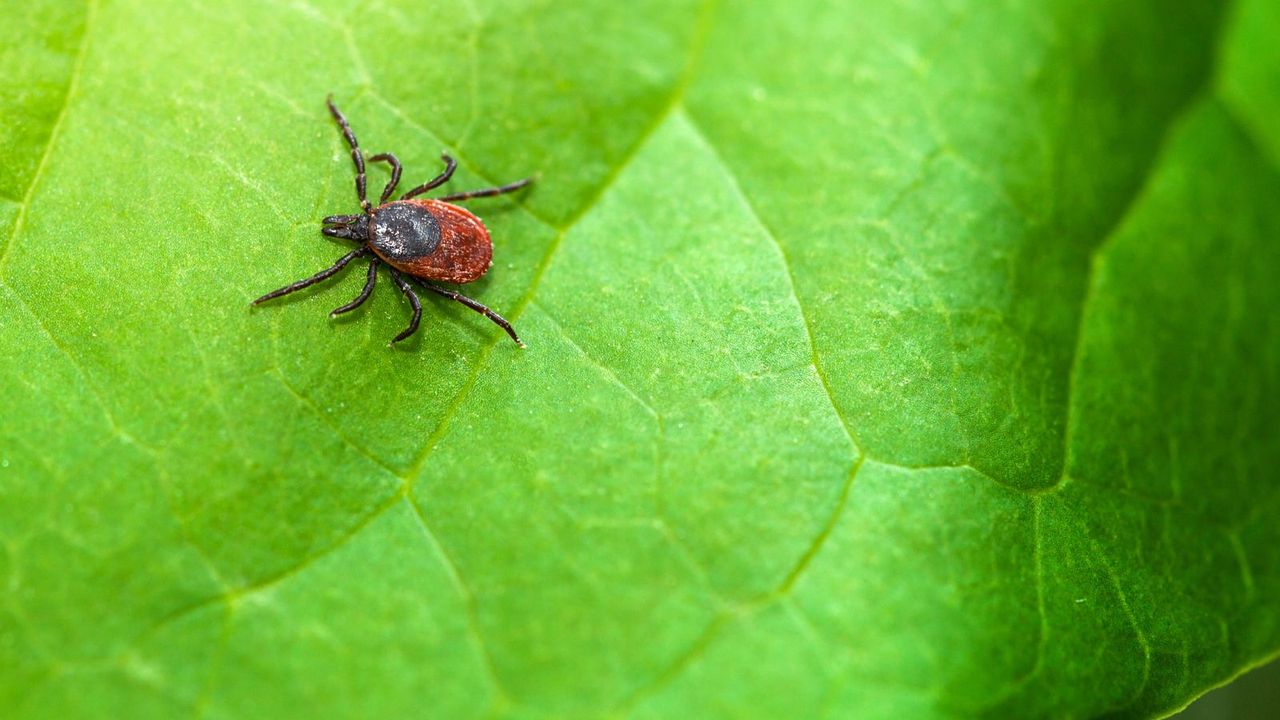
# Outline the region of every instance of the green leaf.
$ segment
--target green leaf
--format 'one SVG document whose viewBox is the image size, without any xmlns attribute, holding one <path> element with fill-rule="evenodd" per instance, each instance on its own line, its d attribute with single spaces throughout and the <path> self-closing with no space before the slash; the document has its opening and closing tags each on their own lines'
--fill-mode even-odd
<svg viewBox="0 0 1280 720">
<path fill-rule="evenodd" d="M 0 31 L 0 428 L 0 714 L 6 717 L 1030 717 L 1165 714 L 1280 650 L 1280 284 L 1280 45 L 1280 9 L 1269 0 L 772 3 L 294 2 L 146 3 L 139 0 L 38 0 L 13 8 Z M 482 317 L 433 296 L 416 337 L 389 350 L 409 311 L 386 277 L 368 305 L 335 321 L 325 315 L 359 291 L 362 271 L 250 311 L 250 299 L 327 266 L 345 250 L 317 233 L 319 217 L 356 210 L 348 154 L 321 101 L 332 91 L 368 153 L 397 152 L 414 184 L 436 174 L 442 149 L 460 158 L 456 190 L 540 174 L 531 192 L 471 203 L 495 237 L 495 267 L 465 291 L 510 318 L 530 347 L 522 351 Z M 380 164 L 369 170 L 374 195 L 387 177 Z"/>
</svg>

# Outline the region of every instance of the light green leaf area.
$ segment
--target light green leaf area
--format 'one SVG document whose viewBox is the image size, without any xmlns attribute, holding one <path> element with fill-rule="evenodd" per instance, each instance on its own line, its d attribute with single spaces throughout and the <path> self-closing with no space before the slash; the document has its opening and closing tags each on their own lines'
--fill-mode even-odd
<svg viewBox="0 0 1280 720">
<path fill-rule="evenodd" d="M 13 718 L 1151 717 L 1169 713 L 1280 649 L 1280 93 L 1280 11 L 1273 1 L 1044 0 L 826 3 L 245 0 L 219 3 L 39 0 L 10 7 L 0 28 L 0 717 Z M 390 349 L 410 310 L 385 274 L 368 305 L 335 321 L 325 314 L 359 292 L 363 270 L 251 311 L 250 299 L 330 265 L 347 245 L 318 234 L 320 216 L 357 210 L 348 154 L 322 103 L 332 91 L 368 153 L 397 152 L 413 185 L 436 174 L 442 149 L 460 158 L 455 191 L 539 174 L 530 192 L 469 203 L 495 237 L 495 266 L 465 291 L 509 317 L 530 347 L 521 350 L 481 316 L 432 296 L 416 337 Z M 374 197 L 388 176 L 380 164 L 369 170 Z"/>
</svg>

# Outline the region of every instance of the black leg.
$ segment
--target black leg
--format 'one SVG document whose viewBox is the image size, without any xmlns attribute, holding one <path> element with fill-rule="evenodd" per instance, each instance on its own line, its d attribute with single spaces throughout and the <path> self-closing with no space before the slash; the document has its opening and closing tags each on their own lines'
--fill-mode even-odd
<svg viewBox="0 0 1280 720">
<path fill-rule="evenodd" d="M 354 300 L 333 310 L 330 314 L 331 317 L 345 313 L 355 309 L 364 303 L 371 295 L 375 287 L 379 262 L 376 256 L 370 260 L 366 284 L 364 286 L 362 290 Z"/>
<path fill-rule="evenodd" d="M 445 202 L 457 202 L 479 197 L 489 197 L 512 192 L 520 189 L 528 185 L 533 182 L 533 178 L 527 178 L 501 186 L 457 193 L 444 196 L 436 199 Z"/>
<path fill-rule="evenodd" d="M 359 219 L 362 215 L 337 215 L 325 217 L 321 222 L 325 225 L 343 224 L 343 225 L 352 223 Z"/>
<path fill-rule="evenodd" d="M 310 277 L 296 282 L 267 294 L 254 300 L 252 304 L 256 305 L 310 286 L 320 282 L 336 274 L 352 260 L 364 254 L 368 251 L 366 247 L 360 247 L 343 256 L 332 266 Z"/>
<path fill-rule="evenodd" d="M 401 177 L 402 167 L 397 157 L 391 153 L 380 153 L 369 158 L 370 162 L 386 161 L 391 167 L 391 176 L 380 197 L 379 205 L 385 204 L 394 191 Z"/>
<path fill-rule="evenodd" d="M 421 305 L 419 299 L 412 289 L 396 269 L 389 266 L 391 277 L 408 299 L 413 309 L 413 315 L 409 326 L 392 340 L 391 345 L 412 335 L 418 328 L 421 315 Z"/>
<path fill-rule="evenodd" d="M 446 289 L 424 281 L 414 278 L 419 285 L 433 292 L 456 301 L 485 316 L 500 327 L 522 348 L 527 346 L 520 340 L 510 323 L 491 309 L 475 300 L 454 291 Z"/>
<path fill-rule="evenodd" d="M 452 176 L 457 166 L 456 161 L 446 153 L 441 155 L 441 159 L 446 163 L 446 168 L 436 177 L 426 183 L 412 189 L 400 197 L 401 200 L 409 199 L 433 189 L 447 182 Z"/>
<path fill-rule="evenodd" d="M 332 95 L 325 100 L 333 117 L 339 126 L 345 138 L 351 149 L 351 155 L 357 174 L 355 180 L 355 184 L 362 211 L 367 213 L 371 208 L 366 196 L 366 182 L 365 165 L 355 136 L 345 117 L 332 101 Z"/>
</svg>

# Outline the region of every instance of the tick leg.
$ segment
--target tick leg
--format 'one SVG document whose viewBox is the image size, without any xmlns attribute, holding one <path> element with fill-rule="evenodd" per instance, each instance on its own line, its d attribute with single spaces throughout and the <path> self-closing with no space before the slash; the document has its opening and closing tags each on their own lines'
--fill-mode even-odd
<svg viewBox="0 0 1280 720">
<path fill-rule="evenodd" d="M 332 266 L 308 278 L 301 280 L 257 298 L 251 304 L 256 305 L 310 286 L 320 282 L 336 274 L 352 260 L 368 252 L 367 247 L 360 247 L 343 256 Z"/>
<path fill-rule="evenodd" d="M 385 204 L 394 191 L 401 177 L 402 167 L 397 157 L 391 153 L 380 153 L 369 158 L 370 162 L 386 161 L 391 167 L 391 173 L 390 180 L 384 188 L 379 201 L 379 205 Z"/>
<path fill-rule="evenodd" d="M 391 345 L 412 335 L 418 328 L 421 315 L 421 305 L 419 299 L 407 282 L 395 268 L 389 267 L 391 277 L 408 299 L 413 309 L 413 315 L 409 326 L 392 340 Z"/>
<path fill-rule="evenodd" d="M 332 225 L 339 224 L 343 225 L 352 223 L 359 219 L 362 215 L 336 215 L 323 218 L 321 222 L 325 225 Z"/>
<path fill-rule="evenodd" d="M 520 340 L 510 323 L 500 315 L 478 301 L 451 290 L 446 289 L 424 281 L 414 278 L 419 285 L 433 292 L 456 301 L 485 316 L 500 327 L 522 348 L 527 346 Z"/>
<path fill-rule="evenodd" d="M 357 140 L 345 117 L 332 101 L 331 95 L 325 100 L 331 114 L 339 126 L 345 138 L 351 149 L 351 155 L 357 174 L 355 180 L 355 184 L 362 211 L 367 213 L 371 208 L 366 196 L 366 177 L 364 160 L 360 151 Z"/>
<path fill-rule="evenodd" d="M 447 182 L 452 176 L 457 166 L 456 161 L 446 153 L 442 153 L 441 158 L 446 164 L 446 168 L 436 177 L 426 183 L 412 189 L 400 197 L 401 200 L 409 199 L 433 189 Z"/>
<path fill-rule="evenodd" d="M 489 197 L 512 192 L 520 189 L 528 185 L 533 182 L 533 178 L 530 177 L 501 186 L 457 193 L 444 196 L 436 199 L 445 202 L 457 202 L 479 197 Z"/>
<path fill-rule="evenodd" d="M 364 303 L 371 295 L 375 287 L 379 262 L 376 256 L 370 260 L 368 271 L 367 281 L 359 295 L 352 301 L 333 310 L 330 314 L 331 317 L 345 313 L 355 309 Z"/>
</svg>

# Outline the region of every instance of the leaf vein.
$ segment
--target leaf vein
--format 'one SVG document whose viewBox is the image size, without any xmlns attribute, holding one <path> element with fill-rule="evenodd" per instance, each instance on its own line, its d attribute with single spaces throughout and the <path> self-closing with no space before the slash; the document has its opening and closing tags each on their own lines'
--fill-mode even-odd
<svg viewBox="0 0 1280 720">
<path fill-rule="evenodd" d="M 412 514 L 427 540 L 439 557 L 457 593 L 464 602 L 469 633 L 474 641 L 476 651 L 501 704 L 509 703 L 509 696 L 502 683 L 480 626 L 476 594 L 463 577 L 456 563 L 430 525 L 421 507 L 413 497 L 405 494 L 404 499 L 412 511 Z"/>
<path fill-rule="evenodd" d="M 793 271 L 785 250 L 774 232 L 764 221 L 741 187 L 735 175 L 726 163 L 715 146 L 690 113 L 681 110 L 681 114 L 687 121 L 700 141 L 722 169 L 740 203 L 774 247 L 785 270 L 789 289 L 799 312 L 809 348 L 811 361 L 828 401 L 831 405 L 846 436 L 857 453 L 862 454 L 861 444 L 857 438 L 857 433 L 836 403 L 828 380 L 819 359 L 811 323 L 798 294 Z"/>
<path fill-rule="evenodd" d="M 1104 264 L 1106 252 L 1120 234 L 1130 217 L 1146 196 L 1176 131 L 1209 95 L 1213 86 L 1213 72 L 1206 72 L 1205 78 L 1198 89 L 1190 93 L 1181 107 L 1171 114 L 1162 129 L 1159 147 L 1151 154 L 1140 182 L 1135 184 L 1120 211 L 1095 247 L 1089 253 L 1084 281 L 1084 292 L 1081 301 L 1067 378 L 1066 393 L 1067 399 L 1063 422 L 1060 474 L 1056 486 L 1070 480 L 1070 457 L 1074 433 L 1074 426 L 1078 413 L 1075 407 L 1075 395 L 1077 379 L 1080 374 L 1090 309 L 1097 302 L 1100 270 Z"/>
<path fill-rule="evenodd" d="M 656 421 L 660 421 L 660 415 L 654 407 L 634 390 L 620 379 L 613 370 L 595 359 L 578 343 L 573 339 L 563 326 L 550 311 L 535 302 L 532 304 L 542 311 L 552 325 L 565 342 L 571 346 L 582 358 L 601 371 L 610 384 L 614 385 L 620 389 Z"/>
<path fill-rule="evenodd" d="M 712 14 L 719 0 L 705 0 L 698 29 L 692 41 L 684 74 L 674 87 L 665 106 L 654 118 L 584 204 L 563 226 L 549 244 L 536 268 L 528 289 L 514 305 L 512 320 L 518 320 L 536 295 L 540 283 L 565 237 L 613 186 L 624 171 L 663 124 L 678 108 L 694 73 L 706 36 L 710 30 Z M 409 472 L 411 484 L 416 482 L 422 468 L 446 430 L 449 422 L 469 396 L 495 347 L 503 339 L 495 332 L 493 337 L 482 352 L 473 371 L 443 415 L 440 423 L 425 443 L 422 451 Z"/>
<path fill-rule="evenodd" d="M 1116 594 L 1121 608 L 1134 633 L 1136 641 L 1142 654 L 1143 662 L 1141 681 L 1133 694 L 1132 702 L 1136 702 L 1142 695 L 1150 680 L 1152 657 L 1152 648 L 1132 609 L 1119 577 L 1108 561 L 1098 542 L 1088 533 L 1088 529 L 1082 524 L 1080 528 L 1082 536 L 1087 538 L 1096 556 Z"/>
<path fill-rule="evenodd" d="M 288 381 L 277 365 L 269 371 L 291 395 L 307 408 L 334 437 L 358 454 L 378 466 L 403 483 L 407 480 L 392 467 L 350 438 L 336 426 L 332 422 L 314 401 L 300 393 Z"/>
<path fill-rule="evenodd" d="M 96 17 L 98 5 L 97 0 L 89 0 L 85 17 L 85 24 L 62 105 L 56 118 L 34 174 L 23 199 L 7 244 L 0 252 L 0 278 L 3 278 L 5 269 L 13 248 L 22 229 L 36 189 L 42 180 L 72 103 L 78 91 L 92 28 Z"/>
</svg>

